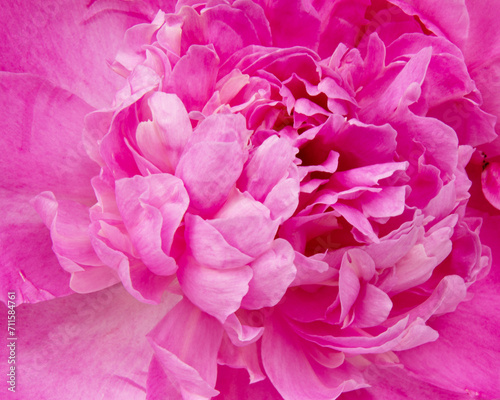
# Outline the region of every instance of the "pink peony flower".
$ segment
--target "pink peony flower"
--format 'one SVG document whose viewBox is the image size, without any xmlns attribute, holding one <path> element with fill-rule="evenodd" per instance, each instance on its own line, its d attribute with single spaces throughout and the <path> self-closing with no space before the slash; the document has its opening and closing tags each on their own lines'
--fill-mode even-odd
<svg viewBox="0 0 500 400">
<path fill-rule="evenodd" d="M 6 6 L 1 64 L 3 169 L 2 297 L 7 306 L 13 291 L 18 305 L 15 331 L 18 335 L 16 394 L 22 399 L 283 399 L 287 400 L 368 399 L 493 399 L 499 397 L 499 269 L 500 149 L 496 122 L 500 112 L 497 94 L 500 48 L 494 22 L 498 13 L 494 3 L 399 1 L 266 2 L 262 1 L 160 2 L 100 0 L 86 4 L 29 3 L 30 17 L 17 5 Z"/>
</svg>

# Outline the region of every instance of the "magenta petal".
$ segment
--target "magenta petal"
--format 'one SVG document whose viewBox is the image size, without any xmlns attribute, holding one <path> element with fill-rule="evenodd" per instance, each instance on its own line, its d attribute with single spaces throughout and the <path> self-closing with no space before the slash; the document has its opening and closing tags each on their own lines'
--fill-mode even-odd
<svg viewBox="0 0 500 400">
<path fill-rule="evenodd" d="M 5 149 L 1 163 L 2 183 L 0 190 L 0 200 L 3 212 L 0 237 L 3 256 L 2 281 L 7 290 L 18 288 L 20 301 L 35 302 L 71 293 L 69 286 L 69 275 L 63 271 L 51 249 L 52 245 L 48 231 L 29 203 L 32 197 L 46 190 L 52 191 L 57 197 L 89 204 L 96 200 L 89 182 L 92 176 L 98 174 L 99 168 L 86 155 L 81 142 L 84 115 L 92 110 L 83 100 L 33 75 L 0 72 L 1 147 Z"/>
<path fill-rule="evenodd" d="M 286 400 L 329 400 L 337 398 L 344 389 L 345 382 L 339 381 L 337 386 L 330 386 L 321 381 L 316 371 L 317 369 L 321 370 L 326 367 L 320 368 L 316 361 L 310 359 L 305 351 L 304 343 L 286 326 L 286 322 L 278 317 L 273 317 L 266 326 L 266 330 L 262 340 L 262 359 L 265 370 L 269 378 L 275 387 Z M 283 368 L 284 365 L 295 366 L 292 368 Z M 330 370 L 330 374 L 335 374 L 334 370 Z"/>
<path fill-rule="evenodd" d="M 76 94 L 94 106 L 99 107 L 109 106 L 117 89 L 123 84 L 123 78 L 112 71 L 107 62 L 113 59 L 122 41 L 125 31 L 133 25 L 144 21 L 145 14 L 140 15 L 141 10 L 118 12 L 102 12 L 87 20 L 87 1 L 36 1 L 26 0 L 7 4 L 0 16 L 0 23 L 3 28 L 0 37 L 2 57 L 0 69 L 15 72 L 27 72 L 39 75 Z"/>
<path fill-rule="evenodd" d="M 282 47 L 302 46 L 315 49 L 318 45 L 321 30 L 319 17 L 311 5 L 307 7 L 305 2 L 296 0 L 290 1 L 281 0 L 272 2 L 259 2 L 264 5 L 264 10 L 271 27 L 273 42 L 273 46 Z M 302 21 L 298 25 L 296 21 Z"/>
<path fill-rule="evenodd" d="M 83 295 L 78 294 L 33 305 L 22 305 L 17 308 L 18 349 L 16 357 L 17 385 L 15 399 L 62 399 L 66 398 L 81 399 L 96 399 L 103 395 L 108 398 L 124 398 L 145 399 L 146 375 L 149 361 L 153 353 L 145 335 L 177 301 L 178 297 L 168 298 L 162 305 L 153 306 L 142 304 L 129 295 L 120 284 L 99 292 Z M 2 356 L 7 348 L 2 345 Z M 92 381 L 96 385 L 88 385 Z"/>
<path fill-rule="evenodd" d="M 381 367 L 369 366 L 365 372 L 367 380 L 371 387 L 343 394 L 338 400 L 405 400 L 409 399 L 428 400 L 469 400 L 472 398 L 467 394 L 460 394 L 447 391 L 417 379 L 405 369 L 398 366 L 391 366 Z"/>
<path fill-rule="evenodd" d="M 169 256 L 174 235 L 182 220 L 184 213 L 188 207 L 189 199 L 187 193 L 181 180 L 169 174 L 155 174 L 147 177 L 137 176 L 116 181 L 116 193 L 117 205 L 135 248 L 143 261 L 151 271 L 158 275 L 171 275 L 176 271 L 177 267 L 175 260 Z"/>
<path fill-rule="evenodd" d="M 291 245 L 286 241 L 282 239 L 276 239 L 273 243 L 271 249 L 264 253 L 250 265 L 253 271 L 253 277 L 249 284 L 249 290 L 242 302 L 242 307 L 248 309 L 257 309 L 275 306 L 281 299 L 296 275 L 296 268 L 294 264 L 295 253 Z"/>
<path fill-rule="evenodd" d="M 222 338 L 223 328 L 218 321 L 197 308 L 188 299 L 183 299 L 171 310 L 167 314 L 147 336 L 155 352 L 155 357 L 162 367 L 175 388 L 181 393 L 183 399 L 210 398 L 219 394 L 214 388 L 217 375 L 217 355 Z"/>
<path fill-rule="evenodd" d="M 481 175 L 482 190 L 484 195 L 489 202 L 496 208 L 500 210 L 500 162 L 492 162 L 484 170 Z"/>
<path fill-rule="evenodd" d="M 498 338 L 498 332 L 500 328 L 500 296 L 496 285 L 482 285 L 471 301 L 461 303 L 455 312 L 447 314 L 428 323 L 439 332 L 440 337 L 436 342 L 427 344 L 418 348 L 398 353 L 398 356 L 405 367 L 421 379 L 448 390 L 476 395 L 481 399 L 490 399 L 500 397 L 499 378 L 500 342 Z"/>
<path fill-rule="evenodd" d="M 264 330 L 264 327 L 255 327 L 247 325 L 242 324 L 236 314 L 232 314 L 225 320 L 224 327 L 228 336 L 232 343 L 236 346 L 246 346 L 255 342 L 260 339 Z"/>
<path fill-rule="evenodd" d="M 277 391 L 269 379 L 265 379 L 258 382 L 253 383 L 249 386 L 249 374 L 242 369 L 237 369 L 228 367 L 221 365 L 218 371 L 218 378 L 216 388 L 220 391 L 220 395 L 214 398 L 214 400 L 230 400 L 234 399 L 243 400 L 253 400 L 257 399 L 268 400 L 283 400 L 282 396 Z"/>
<path fill-rule="evenodd" d="M 214 316 L 222 323 L 240 307 L 242 299 L 248 291 L 248 284 L 252 276 L 252 271 L 250 267 L 246 266 L 230 269 L 217 269 L 208 268 L 199 264 L 192 257 L 185 257 L 180 262 L 180 267 L 177 275 L 182 289 L 184 293 L 194 304 L 207 313 Z"/>
<path fill-rule="evenodd" d="M 264 380 L 266 377 L 262 371 L 260 366 L 259 353 L 259 349 L 256 343 L 248 344 L 244 346 L 236 346 L 225 336 L 220 347 L 218 357 L 218 364 L 230 366 L 232 368 L 244 368 L 247 370 L 251 384 Z M 246 381 L 240 383 L 243 385 L 247 385 Z"/>
<path fill-rule="evenodd" d="M 410 1 L 390 0 L 390 2 L 398 6 L 409 15 L 414 15 L 418 16 L 428 29 L 439 36 L 443 36 L 460 46 L 464 44 L 469 30 L 469 13 L 465 1 L 457 0 L 448 0 L 438 3 L 428 0 L 414 0 Z"/>
</svg>

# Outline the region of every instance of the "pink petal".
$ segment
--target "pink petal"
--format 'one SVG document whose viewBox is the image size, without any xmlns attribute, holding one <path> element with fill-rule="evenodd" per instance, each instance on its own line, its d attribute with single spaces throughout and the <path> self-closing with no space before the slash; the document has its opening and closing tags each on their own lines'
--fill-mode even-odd
<svg viewBox="0 0 500 400">
<path fill-rule="evenodd" d="M 109 106 L 117 89 L 123 85 L 123 79 L 110 69 L 106 61 L 111 61 L 117 52 L 125 32 L 129 27 L 145 20 L 145 13 L 141 14 L 141 9 L 135 12 L 111 12 L 101 13 L 86 20 L 87 7 L 84 1 L 30 1 L 9 4 L 1 15 L 0 22 L 3 27 L 0 41 L 2 45 L 1 51 L 3 55 L 0 65 L 0 69 L 15 72 L 25 72 L 37 74 L 76 94 L 94 106 L 99 107 Z M 24 10 L 31 10 L 27 14 Z"/>
<path fill-rule="evenodd" d="M 176 95 L 159 92 L 155 92 L 148 100 L 148 104 L 151 110 L 153 121 L 140 123 L 136 135 L 138 146 L 145 157 L 159 167 L 163 172 L 167 172 L 173 174 L 178 163 L 185 146 L 192 134 L 192 127 L 186 110 L 182 102 Z"/>
<path fill-rule="evenodd" d="M 177 63 L 173 69 L 169 82 L 168 89 L 177 95 L 186 107 L 188 112 L 195 110 L 200 111 L 211 96 L 214 89 L 219 61 L 217 54 L 212 49 L 198 45 L 192 45 L 187 52 Z"/>
<path fill-rule="evenodd" d="M 259 340 L 265 328 L 261 327 L 256 327 L 242 324 L 240 320 L 235 314 L 231 314 L 226 320 L 224 324 L 224 327 L 228 337 L 233 345 L 240 347 L 249 345 Z"/>
<path fill-rule="evenodd" d="M 435 320 L 429 324 L 440 332 L 440 339 L 434 343 L 422 346 L 415 350 L 410 350 L 397 354 L 404 365 L 421 379 L 446 389 L 463 393 L 473 394 L 477 392 L 480 398 L 488 399 L 500 396 L 500 392 L 497 385 L 499 377 L 498 354 L 500 350 L 497 332 L 500 327 L 498 317 L 500 311 L 498 307 L 500 298 L 494 286 L 476 293 L 471 301 L 460 304 L 456 311 Z M 442 368 L 444 362 L 447 368 Z"/>
<path fill-rule="evenodd" d="M 190 197 L 192 207 L 205 215 L 213 215 L 222 205 L 226 200 L 242 171 L 246 155 L 238 143 L 234 142 L 223 143 L 213 142 L 200 142 L 191 146 L 182 156 L 176 170 L 176 175 L 183 180 Z M 203 171 L 202 175 L 199 171 Z"/>
<path fill-rule="evenodd" d="M 178 228 L 187 209 L 189 201 L 187 193 L 181 180 L 169 174 L 155 174 L 147 177 L 137 176 L 116 181 L 116 193 L 117 205 L 131 239 L 142 260 L 154 274 L 167 276 L 173 274 L 177 268 L 175 260 L 169 256 L 175 232 Z"/>
<path fill-rule="evenodd" d="M 282 47 L 302 46 L 315 49 L 318 45 L 320 30 L 320 21 L 314 10 L 311 6 L 307 7 L 305 3 L 293 0 L 292 2 L 280 1 L 270 3 L 260 2 L 266 4 L 263 7 L 272 30 L 273 46 L 284 48 Z M 296 25 L 296 21 L 303 21 L 298 28 Z"/>
<path fill-rule="evenodd" d="M 481 175 L 481 180 L 483 193 L 487 200 L 496 208 L 500 210 L 500 162 L 492 162 L 485 168 Z"/>
<path fill-rule="evenodd" d="M 377 287 L 371 284 L 366 284 L 362 289 L 358 297 L 354 310 L 355 318 L 352 326 L 363 328 L 378 326 L 386 320 L 393 306 L 392 301 L 386 293 Z"/>
<path fill-rule="evenodd" d="M 217 320 L 201 311 L 186 299 L 183 299 L 171 310 L 167 314 L 149 334 L 148 338 L 155 353 L 155 357 L 167 375 L 184 399 L 204 398 L 210 398 L 219 394 L 214 388 L 217 375 L 217 355 L 221 342 L 223 331 L 222 327 Z"/>
<path fill-rule="evenodd" d="M 113 248 L 108 240 L 98 235 L 97 230 L 99 229 L 97 224 L 93 224 L 91 228 L 91 236 L 92 244 L 96 253 L 104 264 L 116 271 L 123 285 L 128 292 L 138 300 L 150 304 L 156 304 L 160 302 L 163 294 L 174 277 L 174 276 L 167 277 L 154 274 L 139 260 L 132 257 L 129 257 L 122 252 Z"/>
<path fill-rule="evenodd" d="M 17 314 L 23 317 L 16 320 L 16 327 L 20 333 L 18 338 L 16 360 L 17 383 L 15 397 L 21 399 L 46 398 L 46 399 L 83 398 L 93 399 L 103 395 L 110 398 L 128 398 L 145 399 L 147 368 L 153 352 L 145 337 L 147 333 L 177 301 L 178 297 L 169 297 L 161 305 L 153 306 L 142 304 L 130 296 L 120 284 L 98 292 L 85 295 L 74 294 L 65 298 L 57 299 L 33 305 L 22 305 L 17 308 Z M 2 345 L 2 357 L 4 352 L 7 347 Z M 88 385 L 92 381 L 96 385 Z"/>
<path fill-rule="evenodd" d="M 262 359 L 265 370 L 269 378 L 275 387 L 286 400 L 329 400 L 337 398 L 343 390 L 347 382 L 340 377 L 335 377 L 335 369 L 328 369 L 330 379 L 322 381 L 319 376 L 326 372 L 327 367 L 323 366 L 316 361 L 308 357 L 304 344 L 286 325 L 285 321 L 276 316 L 266 325 L 266 330 L 262 340 Z M 294 366 L 294 368 L 283 368 L 284 365 Z"/>
<path fill-rule="evenodd" d="M 242 252 L 253 257 L 256 257 L 269 248 L 276 234 L 279 221 L 272 221 L 270 217 L 270 213 L 269 209 L 253 199 L 248 193 L 241 194 L 238 190 L 228 200 L 217 214 L 214 219 L 208 222 L 219 231 L 228 243 Z"/>
<path fill-rule="evenodd" d="M 216 270 L 200 265 L 192 257 L 185 257 L 180 263 L 180 267 L 177 275 L 182 289 L 184 293 L 194 304 L 207 313 L 215 317 L 222 323 L 240 307 L 242 299 L 248 291 L 248 284 L 252 276 L 252 271 L 250 267 L 246 266 L 230 269 L 220 269 Z"/>
<path fill-rule="evenodd" d="M 220 366 L 218 372 L 218 376 L 216 388 L 220 391 L 220 395 L 214 398 L 214 400 L 230 400 L 234 399 L 243 400 L 252 400 L 256 399 L 271 400 L 283 400 L 282 396 L 278 393 L 272 383 L 267 379 L 249 385 L 249 374 L 242 369 L 231 368 L 224 366 Z"/>
<path fill-rule="evenodd" d="M 256 343 L 254 343 L 240 347 L 235 346 L 231 341 L 224 337 L 218 355 L 218 364 L 230 366 L 232 368 L 244 368 L 247 370 L 251 385 L 252 384 L 264 380 L 266 377 L 260 368 L 259 351 Z M 242 382 L 242 385 L 246 385 L 248 382 Z"/>
<path fill-rule="evenodd" d="M 295 158 L 296 151 L 290 144 L 288 140 L 279 138 L 276 134 L 267 139 L 257 148 L 252 157 L 245 166 L 243 173 L 238 183 L 239 188 L 243 191 L 248 191 L 257 201 L 263 201 L 277 183 L 281 180 L 286 177 L 288 169 Z"/>
<path fill-rule="evenodd" d="M 369 366 L 365 373 L 367 380 L 371 387 L 342 394 L 338 400 L 404 400 L 408 399 L 429 400 L 434 400 L 438 399 L 447 400 L 469 400 L 472 398 L 467 394 L 460 394 L 447 391 L 417 379 L 411 374 L 403 368 L 396 366 L 391 366 L 381 367 Z"/>
<path fill-rule="evenodd" d="M 286 241 L 282 239 L 276 239 L 272 244 L 271 249 L 264 253 L 251 264 L 253 275 L 252 279 L 249 283 L 249 289 L 242 301 L 242 307 L 248 309 L 257 309 L 275 306 L 281 299 L 296 275 L 296 269 L 294 265 L 294 261 L 295 253 L 291 245 Z"/>
<path fill-rule="evenodd" d="M 460 46 L 466 41 L 469 26 L 469 16 L 468 9 L 464 1 L 456 0 L 447 0 L 438 4 L 428 0 L 415 0 L 406 2 L 399 0 L 391 0 L 390 2 L 398 6 L 409 15 L 417 15 L 429 30 L 439 36 L 443 36 Z"/>
<path fill-rule="evenodd" d="M 185 221 L 186 227 L 185 236 L 193 257 L 201 264 L 213 268 L 234 268 L 249 264 L 253 258 L 241 252 L 236 248 L 228 244 L 220 233 L 207 221 L 196 215 L 186 214 Z"/>
<path fill-rule="evenodd" d="M 391 77 L 392 81 L 388 86 L 382 85 L 377 81 L 363 89 L 359 94 L 360 99 L 360 103 L 363 111 L 360 120 L 370 123 L 375 123 L 391 116 L 397 109 L 404 98 L 409 94 L 408 90 L 417 88 L 423 83 L 432 54 L 431 48 L 427 47 L 420 51 L 412 57 L 397 76 L 395 79 Z M 368 92 L 371 90 L 381 91 L 375 97 L 372 93 L 368 98 L 363 95 Z M 412 100 L 414 101 L 418 100 L 418 97 Z"/>
<path fill-rule="evenodd" d="M 59 198 L 75 200 L 89 205 L 96 200 L 89 184 L 91 177 L 98 174 L 98 166 L 88 159 L 81 142 L 84 115 L 91 111 L 91 107 L 75 96 L 41 79 L 30 75 L 1 72 L 0 102 L 2 133 L 0 139 L 2 148 L 10 150 L 4 152 L 1 166 L 3 181 L 0 191 L 0 200 L 4 215 L 1 223 L 0 238 L 3 251 L 2 286 L 6 285 L 5 290 L 18 289 L 20 301 L 35 302 L 71 293 L 69 286 L 69 275 L 62 270 L 52 250 L 49 232 L 35 211 L 29 204 L 32 197 L 45 190 L 50 190 Z"/>
</svg>

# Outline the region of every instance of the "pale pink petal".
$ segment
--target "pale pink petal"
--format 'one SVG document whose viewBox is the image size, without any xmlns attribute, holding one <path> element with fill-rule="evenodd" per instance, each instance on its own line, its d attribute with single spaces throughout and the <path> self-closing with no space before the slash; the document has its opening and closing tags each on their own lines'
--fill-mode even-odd
<svg viewBox="0 0 500 400">
<path fill-rule="evenodd" d="M 246 266 L 230 269 L 212 269 L 199 264 L 192 257 L 185 257 L 180 262 L 180 267 L 177 275 L 182 289 L 184 293 L 194 304 L 207 313 L 217 318 L 222 324 L 233 313 L 240 307 L 242 299 L 248 291 L 248 284 L 252 276 L 252 271 L 250 267 Z"/>
<path fill-rule="evenodd" d="M 252 279 L 249 283 L 249 289 L 242 301 L 242 307 L 248 309 L 257 309 L 275 306 L 281 299 L 296 275 L 296 268 L 294 264 L 295 253 L 291 245 L 286 241 L 282 239 L 276 239 L 272 244 L 271 249 L 264 253 L 251 264 L 253 275 Z"/>
<path fill-rule="evenodd" d="M 154 351 L 155 357 L 176 389 L 181 393 L 183 399 L 190 400 L 215 397 L 219 393 L 214 389 L 217 375 L 217 353 L 222 340 L 223 328 L 217 320 L 196 307 L 187 299 L 183 299 L 171 310 L 167 314 L 147 336 Z"/>
<path fill-rule="evenodd" d="M 185 235 L 188 245 L 193 256 L 199 263 L 212 268 L 234 268 L 249 264 L 253 258 L 241 252 L 236 248 L 228 244 L 220 233 L 207 221 L 196 215 L 187 213 L 185 219 L 186 226 Z"/>
<path fill-rule="evenodd" d="M 178 228 L 189 203 L 188 195 L 181 180 L 169 174 L 155 174 L 147 177 L 137 176 L 116 181 L 116 193 L 117 205 L 133 244 L 143 261 L 154 274 L 161 275 L 171 275 L 176 271 L 177 267 L 175 260 L 169 256 L 175 232 Z"/>
<path fill-rule="evenodd" d="M 17 308 L 18 318 L 15 325 L 18 331 L 16 362 L 17 381 L 15 398 L 24 399 L 61 399 L 69 397 L 75 399 L 94 399 L 100 397 L 146 399 L 146 375 L 149 362 L 153 353 L 145 335 L 178 300 L 177 296 L 168 298 L 159 305 L 154 306 L 142 304 L 128 294 L 120 284 L 99 292 L 83 295 L 78 294 L 33 305 L 22 305 Z M 6 346 L 2 346 L 2 356 L 8 357 L 3 353 Z"/>
<path fill-rule="evenodd" d="M 238 190 L 228 200 L 217 214 L 214 219 L 208 222 L 219 231 L 227 242 L 244 253 L 253 257 L 256 257 L 269 248 L 276 234 L 279 221 L 275 221 L 271 220 L 269 209 L 253 199 L 248 193 L 241 194 Z"/>
</svg>

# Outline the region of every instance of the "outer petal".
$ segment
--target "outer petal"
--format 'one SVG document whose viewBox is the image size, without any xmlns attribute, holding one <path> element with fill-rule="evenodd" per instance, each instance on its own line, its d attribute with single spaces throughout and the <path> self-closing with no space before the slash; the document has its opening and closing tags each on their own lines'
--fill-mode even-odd
<svg viewBox="0 0 500 400">
<path fill-rule="evenodd" d="M 469 28 L 469 15 L 465 0 L 448 0 L 438 3 L 428 0 L 411 0 L 407 1 L 395 0 L 390 0 L 390 2 L 398 6 L 409 15 L 414 15 L 418 16 L 427 28 L 439 36 L 443 36 L 447 38 L 458 45 L 463 44 L 467 39 Z"/>
<path fill-rule="evenodd" d="M 44 190 L 51 190 L 58 198 L 71 199 L 90 204 L 95 200 L 90 183 L 91 176 L 98 174 L 98 168 L 86 155 L 81 142 L 84 115 L 92 110 L 84 101 L 69 93 L 31 75 L 0 72 L 0 140 L 2 148 L 8 150 L 3 152 L 1 165 L 2 181 L 0 185 L 0 199 L 3 215 L 0 225 L 0 239 L 2 254 L 1 282 L 4 289 L 2 296 L 9 290 L 18 288 L 19 301 L 35 302 L 63 295 L 69 294 L 69 274 L 64 273 L 51 249 L 50 233 L 29 203 L 32 197 Z"/>
<path fill-rule="evenodd" d="M 408 350 L 397 354 L 404 366 L 421 379 L 446 389 L 457 392 L 475 395 L 481 399 L 491 399 L 500 397 L 500 390 L 498 386 L 500 379 L 500 342 L 497 337 L 500 327 L 500 295 L 498 289 L 498 276 L 500 252 L 498 246 L 498 218 L 486 217 L 485 228 L 482 233 L 481 237 L 484 242 L 492 247 L 494 263 L 490 275 L 482 281 L 477 282 L 470 288 L 474 293 L 472 300 L 460 304 L 455 312 L 447 314 L 429 322 L 429 325 L 438 330 L 440 337 L 436 342 L 424 345 L 415 350 Z"/>
<path fill-rule="evenodd" d="M 19 334 L 17 343 L 16 368 L 17 374 L 16 399 L 62 399 L 69 398 L 77 400 L 94 399 L 98 398 L 145 399 L 146 374 L 152 350 L 145 337 L 146 333 L 160 320 L 168 308 L 172 307 L 179 297 L 171 297 L 159 306 L 152 306 L 139 303 L 126 292 L 120 284 L 99 292 L 83 295 L 75 294 L 71 296 L 34 305 L 22 305 L 17 308 L 18 319 L 16 323 Z M 5 344 L 2 348 L 2 356 L 7 348 Z"/>
<path fill-rule="evenodd" d="M 144 21 L 140 13 L 110 11 L 97 14 L 86 20 L 87 2 L 82 0 L 72 1 L 19 0 L 5 4 L 0 17 L 0 23 L 3 28 L 0 37 L 0 52 L 2 56 L 0 63 L 0 69 L 15 72 L 29 72 L 43 76 L 65 89 L 77 94 L 95 107 L 109 106 L 114 94 L 123 83 L 122 78 L 112 71 L 106 63 L 114 58 L 126 30 L 131 26 Z"/>
<path fill-rule="evenodd" d="M 364 373 L 365 377 L 372 387 L 342 394 L 338 400 L 405 400 L 409 399 L 428 400 L 471 400 L 470 396 L 466 394 L 459 394 L 447 391 L 417 379 L 402 368 L 390 366 L 383 368 L 377 368 L 372 366 Z"/>
</svg>

